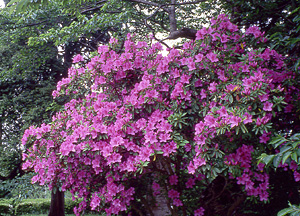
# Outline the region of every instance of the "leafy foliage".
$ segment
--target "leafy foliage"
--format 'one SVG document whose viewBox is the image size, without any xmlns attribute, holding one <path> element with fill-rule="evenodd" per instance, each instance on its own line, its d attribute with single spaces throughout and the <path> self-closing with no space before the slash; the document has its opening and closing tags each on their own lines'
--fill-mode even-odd
<svg viewBox="0 0 300 216">
<path fill-rule="evenodd" d="M 21 176 L 25 173 L 21 170 L 22 153 L 28 146 L 24 147 L 20 145 L 20 140 L 25 129 L 32 125 L 38 125 L 44 122 L 48 122 L 53 113 L 59 110 L 61 105 L 68 99 L 64 97 L 60 100 L 53 101 L 51 94 L 55 87 L 57 81 L 66 76 L 68 67 L 71 65 L 73 56 L 82 52 L 90 52 L 97 47 L 98 42 L 106 37 L 99 30 L 90 32 L 88 36 L 81 35 L 79 39 L 68 40 L 68 44 L 63 44 L 59 47 L 55 46 L 52 41 L 47 41 L 34 45 L 29 43 L 30 38 L 38 37 L 50 29 L 69 22 L 71 18 L 67 15 L 63 15 L 61 9 L 56 5 L 51 5 L 53 6 L 30 12 L 26 11 L 21 13 L 8 13 L 8 8 L 1 9 L 0 14 L 0 103 L 0 151 L 1 163 L 0 170 L 1 184 L 7 185 L 4 181 L 12 179 L 17 176 Z M 97 38 L 90 36 L 97 33 L 101 35 Z M 7 190 L 2 194 L 7 194 Z"/>
<path fill-rule="evenodd" d="M 170 34 L 168 38 L 173 39 L 179 37 L 193 38 L 195 33 L 195 28 L 200 28 L 201 24 L 207 23 L 207 16 L 217 12 L 219 7 L 216 7 L 217 2 L 213 1 L 206 1 L 202 0 L 189 2 L 164 0 L 156 1 L 133 0 L 127 1 L 117 1 L 113 0 L 103 1 L 90 0 L 62 1 L 50 1 L 46 0 L 33 2 L 28 0 L 15 0 L 10 2 L 8 10 L 12 13 L 24 11 L 29 11 L 26 17 L 35 16 L 37 12 L 46 7 L 51 11 L 56 11 L 60 18 L 68 17 L 68 22 L 60 22 L 61 26 L 55 26 L 47 31 L 35 37 L 30 37 L 29 44 L 38 44 L 50 41 L 54 41 L 56 45 L 67 43 L 84 35 L 91 36 L 89 34 L 99 30 L 105 34 L 108 32 L 116 38 L 123 38 L 129 32 L 135 33 L 142 38 L 151 33 L 155 36 L 157 32 L 163 35 Z M 57 19 L 54 15 L 41 20 L 41 22 L 54 22 L 50 19 Z M 203 14 L 199 18 L 198 14 Z"/>
<path fill-rule="evenodd" d="M 49 199 L 42 198 L 36 199 L 37 198 L 33 199 L 25 199 L 20 202 L 16 205 L 13 199 L 1 199 L 0 202 L 0 215 L 22 215 L 35 214 L 33 215 L 40 214 L 46 214 L 49 210 L 49 208 L 51 200 Z M 73 209 L 77 204 L 78 206 L 78 202 L 74 201 L 70 198 L 66 198 L 65 201 L 65 211 L 68 215 L 73 213 Z"/>
<path fill-rule="evenodd" d="M 260 156 L 260 160 L 258 162 L 262 161 L 263 162 L 267 165 L 268 165 L 273 162 L 273 165 L 276 169 L 280 164 L 284 164 L 287 162 L 295 161 L 299 166 L 300 162 L 300 148 L 299 150 L 300 142 L 300 134 L 298 133 L 296 134 L 295 134 L 289 138 L 281 137 L 283 136 L 279 135 L 272 139 L 272 141 L 268 144 L 273 146 L 273 149 L 280 149 L 280 150 L 277 154 L 269 155 L 265 154 L 265 153 Z"/>
<path fill-rule="evenodd" d="M 300 210 L 299 206 L 293 205 L 289 203 L 289 206 L 291 207 L 287 208 L 286 208 L 278 212 L 277 216 L 282 216 L 286 215 L 295 216 L 299 215 L 300 211 Z"/>
<path fill-rule="evenodd" d="M 28 126 L 34 124 L 39 124 L 44 120 L 51 116 L 51 111 L 45 112 L 44 111 L 52 101 L 51 94 L 55 85 L 56 79 L 60 79 L 59 75 L 63 69 L 61 63 L 57 57 L 57 49 L 49 44 L 42 46 L 30 47 L 26 45 L 26 40 L 32 33 L 30 29 L 17 29 L 13 30 L 2 30 L 0 39 L 1 43 L 0 51 L 2 56 L 0 64 L 0 110 L 1 150 L 1 180 L 10 179 L 17 175 L 22 173 L 20 169 L 22 149 L 20 142 L 21 135 Z M 3 16 L 0 22 L 6 23 L 10 18 Z M 5 28 L 5 24 L 0 26 Z"/>
</svg>

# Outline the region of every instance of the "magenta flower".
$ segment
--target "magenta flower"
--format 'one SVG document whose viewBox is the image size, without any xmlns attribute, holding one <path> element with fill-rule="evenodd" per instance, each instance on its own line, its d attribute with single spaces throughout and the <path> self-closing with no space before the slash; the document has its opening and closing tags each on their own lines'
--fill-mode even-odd
<svg viewBox="0 0 300 216">
<path fill-rule="evenodd" d="M 196 40 L 204 39 L 204 37 L 207 33 L 207 29 L 205 27 L 197 31 L 196 36 Z"/>
<path fill-rule="evenodd" d="M 262 35 L 261 30 L 260 32 L 259 27 L 255 26 L 251 26 L 253 27 L 249 27 L 246 31 L 246 34 L 253 34 L 255 37 L 256 38 Z"/>
<path fill-rule="evenodd" d="M 176 152 L 177 148 L 177 146 L 175 142 L 173 141 L 172 141 L 169 143 L 164 145 L 163 148 L 163 156 L 169 156 L 171 153 Z"/>
<path fill-rule="evenodd" d="M 73 63 L 78 63 L 76 62 L 84 61 L 83 57 L 79 54 L 77 55 L 73 58 Z"/>
<path fill-rule="evenodd" d="M 265 133 L 261 136 L 260 136 L 259 140 L 260 138 L 260 143 L 265 143 L 266 144 L 270 138 L 269 138 L 267 133 Z"/>
<path fill-rule="evenodd" d="M 174 199 L 173 202 L 174 205 L 177 206 L 183 206 L 183 204 L 181 200 L 179 199 Z"/>
<path fill-rule="evenodd" d="M 211 52 L 210 53 L 206 55 L 208 59 L 212 62 L 217 62 L 220 60 L 217 58 L 217 54 L 215 54 Z"/>
<path fill-rule="evenodd" d="M 263 110 L 266 111 L 272 111 L 272 109 L 273 103 L 272 103 L 268 101 L 264 103 L 264 105 Z"/>
<path fill-rule="evenodd" d="M 206 138 L 202 135 L 201 134 L 198 138 L 198 135 L 195 139 L 195 140 L 198 145 L 204 145 L 206 140 Z"/>
<path fill-rule="evenodd" d="M 249 66 L 245 64 L 245 65 L 242 66 L 242 72 L 250 72 L 249 67 Z"/>
<path fill-rule="evenodd" d="M 237 180 L 237 184 L 240 184 L 245 185 L 249 182 L 251 181 L 250 178 L 249 174 L 245 173 L 243 173 L 242 176 L 238 177 L 237 178 L 238 182 Z"/>
<path fill-rule="evenodd" d="M 298 166 L 296 162 L 292 160 L 290 164 L 290 169 L 293 170 L 297 170 Z"/>
<path fill-rule="evenodd" d="M 203 132 L 204 128 L 205 128 L 205 124 L 202 122 L 201 122 L 195 125 L 195 134 L 197 135 Z"/>
<path fill-rule="evenodd" d="M 216 92 L 218 90 L 216 88 L 218 84 L 219 83 L 213 82 L 211 83 L 210 84 L 210 85 L 208 89 L 209 90 L 212 92 Z"/>
<path fill-rule="evenodd" d="M 177 198 L 179 198 L 180 194 L 179 192 L 173 189 L 171 189 L 168 193 L 168 197 L 172 199 Z"/>
<path fill-rule="evenodd" d="M 101 201 L 101 200 L 95 192 L 92 196 L 90 206 L 91 206 L 91 210 L 95 210 L 99 205 Z"/>
<path fill-rule="evenodd" d="M 196 58 L 195 62 L 201 62 L 204 56 L 200 53 L 194 57 Z"/>
<path fill-rule="evenodd" d="M 205 89 L 202 89 L 200 93 L 201 99 L 205 99 L 207 96 L 208 95 L 204 92 L 206 92 Z"/>
<path fill-rule="evenodd" d="M 205 115 L 204 121 L 205 119 L 205 124 L 210 127 L 211 127 L 211 128 L 216 126 L 217 124 L 216 120 L 218 120 L 211 115 L 207 115 L 206 117 Z"/>
<path fill-rule="evenodd" d="M 156 191 L 160 190 L 160 185 L 158 183 L 154 182 L 153 181 L 152 188 L 152 189 Z"/>
<path fill-rule="evenodd" d="M 296 182 L 300 181 L 300 173 L 296 171 L 294 171 L 294 178 Z"/>
<path fill-rule="evenodd" d="M 160 194 L 160 185 L 158 183 L 154 182 L 153 181 L 152 187 L 154 194 L 153 192 L 154 196 L 156 196 Z"/>
<path fill-rule="evenodd" d="M 171 185 L 177 185 L 178 181 L 178 179 L 177 175 L 173 175 L 169 177 L 169 181 Z"/>
<path fill-rule="evenodd" d="M 197 166 L 196 168 L 192 162 L 191 160 L 190 162 L 187 168 L 188 168 L 188 173 L 190 174 L 194 174 L 196 170 Z"/>
<path fill-rule="evenodd" d="M 192 77 L 187 75 L 185 75 L 185 74 L 181 76 L 181 82 L 184 83 L 189 84 L 189 79 Z"/>
<path fill-rule="evenodd" d="M 267 101 L 269 97 L 269 95 L 267 94 L 262 94 L 264 95 L 260 95 L 258 96 L 261 102 Z"/>
<path fill-rule="evenodd" d="M 193 187 L 195 184 L 195 179 L 194 178 L 190 178 L 186 183 L 186 188 L 193 188 Z"/>
<path fill-rule="evenodd" d="M 203 216 L 204 215 L 205 209 L 202 207 L 200 207 L 200 208 L 194 211 L 194 216 Z"/>
<path fill-rule="evenodd" d="M 221 116 L 219 117 L 226 117 L 228 115 L 226 107 L 222 106 L 222 108 L 216 112 Z"/>
<path fill-rule="evenodd" d="M 228 86 L 227 84 L 227 88 L 226 86 L 227 90 L 232 91 L 234 91 L 236 86 L 237 85 L 230 84 Z"/>
<path fill-rule="evenodd" d="M 196 159 L 195 157 L 193 161 L 195 166 L 199 167 L 205 165 L 206 163 L 205 159 L 201 157 L 197 157 Z"/>
<path fill-rule="evenodd" d="M 221 35 L 221 43 L 225 43 L 228 42 L 228 36 L 226 35 Z"/>
<path fill-rule="evenodd" d="M 230 118 L 232 119 L 229 120 L 230 125 L 231 123 L 231 128 L 236 127 L 234 126 L 239 126 L 237 125 L 241 122 L 241 118 L 238 116 L 234 116 Z"/>
<path fill-rule="evenodd" d="M 155 132 L 151 131 L 149 131 L 145 134 L 145 138 L 146 142 L 148 142 L 152 144 L 157 142 L 157 140 Z"/>
<path fill-rule="evenodd" d="M 252 115 L 251 115 L 247 112 L 246 112 L 243 117 L 245 118 L 243 121 L 244 124 L 250 123 L 254 120 L 252 120 Z"/>
<path fill-rule="evenodd" d="M 258 196 L 260 197 L 260 201 L 268 201 L 269 194 L 265 191 L 264 191 Z"/>
<path fill-rule="evenodd" d="M 139 91 L 141 91 L 149 87 L 150 85 L 151 87 L 150 81 L 148 80 L 144 80 L 140 82 L 138 88 Z"/>
</svg>

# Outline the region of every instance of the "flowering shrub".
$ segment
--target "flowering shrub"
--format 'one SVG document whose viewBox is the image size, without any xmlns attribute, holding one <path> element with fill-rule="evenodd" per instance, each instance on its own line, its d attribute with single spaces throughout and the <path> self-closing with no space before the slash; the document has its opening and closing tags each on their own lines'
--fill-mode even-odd
<svg viewBox="0 0 300 216">
<path fill-rule="evenodd" d="M 263 47 L 264 37 L 257 27 L 251 27 L 243 33 L 223 15 L 211 20 L 211 27 L 199 30 L 194 41 L 184 43 L 182 49 L 170 49 L 167 57 L 160 54 L 163 47 L 158 43 L 150 45 L 142 41 L 135 42 L 134 36 L 128 35 L 124 45 L 125 49 L 121 54 L 115 51 L 118 43 L 115 39 L 111 40 L 110 45 L 98 47 L 98 55 L 85 62 L 81 56 L 76 56 L 73 61 L 76 65 L 69 69 L 69 76 L 58 83 L 57 90 L 53 92 L 53 96 L 68 95 L 73 99 L 65 105 L 64 110 L 54 115 L 52 123 L 30 128 L 26 131 L 22 140 L 23 144 L 33 145 L 24 157 L 23 169 L 32 169 L 38 174 L 32 179 L 32 183 L 48 184 L 50 188 L 57 186 L 63 191 L 69 190 L 74 196 L 85 199 L 74 211 L 77 215 L 89 205 L 92 210 L 105 211 L 107 215 L 118 214 L 123 211 L 136 211 L 137 203 L 141 203 L 143 211 L 153 211 L 157 205 L 162 204 L 156 202 L 157 196 L 163 196 L 171 214 L 196 215 L 218 214 L 218 210 L 210 208 L 213 204 L 212 200 L 216 200 L 231 187 L 236 187 L 239 193 L 263 201 L 268 200 L 268 174 L 262 171 L 263 165 L 257 166 L 257 158 L 266 148 L 265 144 L 273 134 L 272 122 L 285 103 L 283 95 L 289 93 L 284 87 L 286 81 L 294 75 L 287 71 L 283 57 L 275 51 L 268 48 L 253 49 L 249 44 L 249 40 L 255 40 L 259 46 Z M 216 179 L 223 181 L 220 188 L 212 193 L 208 199 L 209 188 Z M 224 211 L 232 211 L 228 203 Z M 236 200 L 229 200 L 232 204 Z"/>
</svg>

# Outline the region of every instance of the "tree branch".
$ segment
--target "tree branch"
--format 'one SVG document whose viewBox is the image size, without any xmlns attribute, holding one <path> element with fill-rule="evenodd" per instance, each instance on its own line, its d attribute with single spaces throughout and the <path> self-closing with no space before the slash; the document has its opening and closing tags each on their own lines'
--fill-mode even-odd
<svg viewBox="0 0 300 216">
<path fill-rule="evenodd" d="M 190 40 L 195 40 L 196 36 L 197 30 L 188 28 L 181 28 L 181 29 L 171 32 L 173 31 L 171 31 L 168 37 L 162 40 L 172 39 L 183 38 L 192 39 Z"/>
<path fill-rule="evenodd" d="M 48 19 L 35 23 L 32 23 L 20 26 L 15 26 L 12 28 L 9 29 L 16 29 L 21 28 L 30 27 L 34 26 L 39 25 L 48 21 Z M 14 25 L 16 23 L 3 23 L 6 24 Z M 0 30 L 3 29 L 5 28 L 0 28 Z"/>
<path fill-rule="evenodd" d="M 167 47 L 168 48 L 170 48 L 168 45 L 161 40 L 160 40 L 157 38 L 156 38 L 154 29 L 147 23 L 148 18 L 149 19 L 157 13 L 159 9 L 160 10 L 162 6 L 162 5 L 158 7 L 151 15 L 146 18 L 144 22 L 145 22 L 145 25 L 149 28 L 153 35 L 153 38 L 157 41 L 161 43 Z"/>
<path fill-rule="evenodd" d="M 197 0 L 199 1 L 188 2 L 176 3 L 164 4 L 167 6 L 172 5 L 176 5 L 174 6 L 179 5 L 183 5 L 192 4 L 196 4 L 207 1 L 205 0 Z"/>
<path fill-rule="evenodd" d="M 143 3 L 141 4 L 151 5 L 157 7 L 159 7 L 164 6 L 157 3 L 143 0 L 129 0 L 130 2 Z"/>
<path fill-rule="evenodd" d="M 200 2 L 204 2 L 207 0 L 201 0 L 189 2 L 173 3 L 174 2 L 167 4 L 160 4 L 153 2 L 142 0 L 130 0 L 128 1 L 139 3 L 150 5 L 157 7 L 162 6 L 162 7 L 174 5 L 176 6 L 177 4 L 177 6 L 180 5 L 195 4 L 202 3 Z"/>
<path fill-rule="evenodd" d="M 103 3 L 106 3 L 107 1 L 108 0 L 104 0 L 100 1 L 94 4 L 96 5 L 101 4 L 101 5 L 94 7 L 86 9 L 81 11 L 80 13 L 87 13 L 88 12 L 97 10 L 103 7 Z"/>
</svg>

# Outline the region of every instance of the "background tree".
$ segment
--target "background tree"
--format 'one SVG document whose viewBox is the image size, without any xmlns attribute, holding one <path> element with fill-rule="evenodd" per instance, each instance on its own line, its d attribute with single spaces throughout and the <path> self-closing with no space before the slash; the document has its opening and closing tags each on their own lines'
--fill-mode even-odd
<svg viewBox="0 0 300 216">
<path fill-rule="evenodd" d="M 71 64 L 73 56 L 82 52 L 90 52 L 94 50 L 100 41 L 105 42 L 108 36 L 100 31 L 96 30 L 87 36 L 83 35 L 58 47 L 51 41 L 40 44 L 28 45 L 28 41 L 30 37 L 36 37 L 41 34 L 47 32 L 50 28 L 62 26 L 69 21 L 70 17 L 65 16 L 61 13 L 61 9 L 54 5 L 31 13 L 27 11 L 23 12 L 8 14 L 7 8 L 1 9 L 0 20 L 1 25 L 0 48 L 0 118 L 1 166 L 0 177 L 1 183 L 4 189 L 2 195 L 12 196 L 10 192 L 14 181 L 9 181 L 15 178 L 23 175 L 25 173 L 21 170 L 22 154 L 29 146 L 24 147 L 20 145 L 20 140 L 25 129 L 32 125 L 38 125 L 44 122 L 48 122 L 53 114 L 67 98 L 57 101 L 53 100 L 51 94 L 54 89 L 57 82 L 62 78 L 67 76 L 67 71 Z M 55 207 L 51 209 L 57 210 L 61 208 Z M 59 215 L 55 213 L 52 215 Z"/>
<path fill-rule="evenodd" d="M 32 38 L 30 43 L 35 43 L 40 41 L 56 39 L 57 44 L 62 43 L 72 37 L 76 37 L 93 32 L 95 28 L 100 29 L 107 29 L 114 37 L 124 35 L 128 32 L 137 33 L 140 37 L 144 37 L 150 32 L 154 33 L 154 37 L 158 40 L 167 39 L 186 38 L 191 39 L 195 38 L 196 31 L 203 23 L 207 23 L 207 16 L 217 12 L 217 6 L 218 2 L 214 1 L 204 0 L 192 1 L 188 2 L 182 1 L 148 1 L 140 0 L 118 1 L 97 1 L 93 0 L 81 1 L 38 1 L 34 3 L 27 0 L 15 0 L 10 5 L 10 11 L 21 11 L 28 8 L 33 9 L 42 7 L 42 3 L 48 6 L 54 3 L 60 5 L 65 15 L 72 17 L 71 21 L 66 26 L 62 26 L 58 31 L 51 31 L 47 34 L 43 34 L 37 38 Z M 158 32 L 168 35 L 159 39 L 155 36 Z"/>
</svg>

